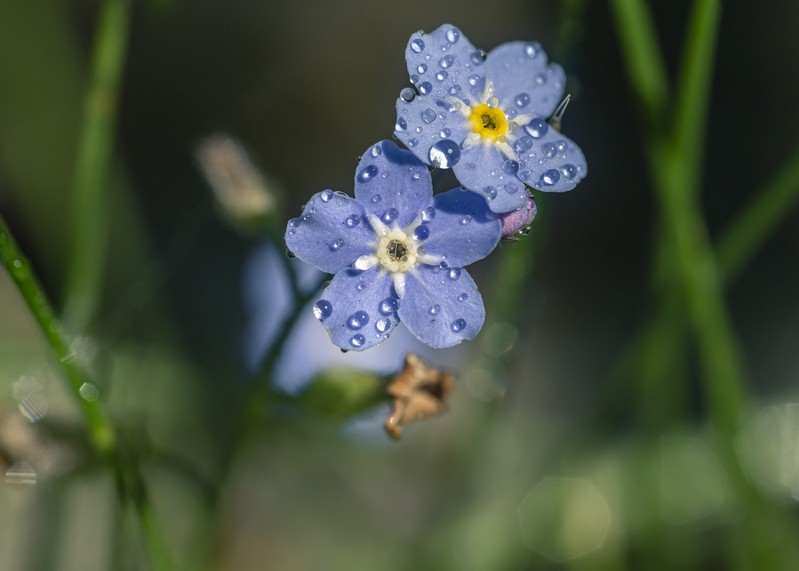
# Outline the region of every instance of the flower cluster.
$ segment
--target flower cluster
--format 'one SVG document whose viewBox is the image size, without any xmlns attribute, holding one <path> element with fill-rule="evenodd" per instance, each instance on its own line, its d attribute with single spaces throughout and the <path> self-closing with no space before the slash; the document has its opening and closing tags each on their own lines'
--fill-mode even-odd
<svg viewBox="0 0 799 571">
<path fill-rule="evenodd" d="M 504 236 L 514 240 L 519 230 L 529 225 L 537 212 L 530 190 L 567 191 L 588 173 L 582 151 L 547 122 L 563 96 L 564 70 L 550 63 L 538 43 L 513 42 L 500 46 L 487 55 L 473 46 L 456 27 L 445 25 L 428 35 L 418 31 L 409 41 L 406 56 L 412 87 L 403 89 L 397 102 L 396 136 L 409 149 L 405 151 L 387 139 L 370 147 L 361 158 L 355 174 L 355 198 L 328 189 L 313 196 L 300 216 L 289 221 L 285 237 L 287 246 L 296 257 L 334 276 L 312 309 L 328 331 L 333 342 L 344 350 L 364 350 L 385 340 L 400 321 L 422 342 L 434 348 L 448 347 L 475 337 L 484 323 L 485 311 L 477 286 L 464 267 L 487 256 Z M 451 169 L 462 186 L 434 195 L 429 167 Z"/>
</svg>

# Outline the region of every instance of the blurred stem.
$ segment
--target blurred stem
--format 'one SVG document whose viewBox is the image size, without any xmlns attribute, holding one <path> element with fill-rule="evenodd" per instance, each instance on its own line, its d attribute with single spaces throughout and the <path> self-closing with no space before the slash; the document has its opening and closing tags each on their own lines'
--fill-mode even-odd
<svg viewBox="0 0 799 571">
<path fill-rule="evenodd" d="M 87 400 L 82 397 L 80 391 L 82 386 L 89 382 L 89 377 L 80 365 L 78 357 L 71 346 L 70 341 L 32 270 L 30 263 L 20 250 L 5 220 L 0 214 L 0 257 L 4 265 L 26 303 L 33 317 L 43 334 L 52 353 L 58 361 L 70 385 L 70 392 L 79 406 L 85 420 L 92 444 L 96 452 L 105 458 L 112 455 L 116 447 L 115 432 L 108 418 L 97 400 Z"/>
<path fill-rule="evenodd" d="M 106 242 L 108 216 L 104 209 L 109 166 L 116 126 L 117 98 L 127 46 L 132 0 L 105 0 L 101 5 L 98 26 L 94 43 L 90 78 L 84 105 L 84 115 L 71 190 L 71 235 L 69 272 L 67 277 L 65 315 L 70 325 L 80 330 L 84 330 L 95 312 L 100 293 Z"/>
</svg>

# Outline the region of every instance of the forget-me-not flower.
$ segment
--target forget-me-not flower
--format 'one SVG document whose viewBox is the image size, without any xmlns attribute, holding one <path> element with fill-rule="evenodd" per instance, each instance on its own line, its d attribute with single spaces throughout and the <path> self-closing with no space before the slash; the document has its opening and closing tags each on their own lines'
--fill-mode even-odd
<svg viewBox="0 0 799 571">
<path fill-rule="evenodd" d="M 334 276 L 313 308 L 314 313 L 328 331 L 333 342 L 344 350 L 363 350 L 384 341 L 400 321 L 422 342 L 434 348 L 448 347 L 477 336 L 485 317 L 483 301 L 474 281 L 462 267 L 488 256 L 500 239 L 500 222 L 480 195 L 458 188 L 433 196 L 431 176 L 427 167 L 409 152 L 386 140 L 371 146 L 361 158 L 356 171 L 354 199 L 345 194 L 326 190 L 313 196 L 300 216 L 289 221 L 285 237 L 287 246 L 296 257 Z"/>
<path fill-rule="evenodd" d="M 415 88 L 405 88 L 398 99 L 395 135 L 422 161 L 443 168 L 452 168 L 460 184 L 485 196 L 492 211 L 502 213 L 525 207 L 524 184 L 540 190 L 560 192 L 571 190 L 587 173 L 587 164 L 579 147 L 547 123 L 563 95 L 565 76 L 559 64 L 548 64 L 546 55 L 538 42 L 509 42 L 499 46 L 487 54 L 475 48 L 457 28 L 447 24 L 428 34 L 418 32 L 412 35 L 406 49 L 406 59 L 411 81 Z"/>
</svg>

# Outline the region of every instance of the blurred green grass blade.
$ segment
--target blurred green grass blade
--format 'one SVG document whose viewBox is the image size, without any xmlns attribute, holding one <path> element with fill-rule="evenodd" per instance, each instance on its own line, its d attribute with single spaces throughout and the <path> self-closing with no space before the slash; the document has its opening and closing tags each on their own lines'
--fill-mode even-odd
<svg viewBox="0 0 799 571">
<path fill-rule="evenodd" d="M 72 184 L 72 193 L 70 262 L 68 270 L 65 317 L 73 327 L 83 330 L 91 319 L 99 299 L 107 239 L 109 217 L 106 208 L 106 189 L 108 185 L 108 173 L 116 129 L 117 99 L 127 45 L 131 4 L 131 0 L 107 0 L 102 3 L 93 51 L 91 74 L 84 104 L 84 116 Z"/>
<path fill-rule="evenodd" d="M 668 83 L 662 56 L 659 49 L 651 13 L 642 0 L 611 0 L 611 8 L 615 16 L 621 46 L 630 81 L 637 99 L 642 106 L 648 124 L 654 124 L 663 116 L 668 96 Z"/>
<path fill-rule="evenodd" d="M 709 102 L 721 9 L 720 0 L 696 0 L 690 17 L 684 49 L 682 68 L 677 90 L 677 104 L 675 112 L 674 130 L 671 140 L 683 158 L 682 163 L 685 191 L 695 193 L 699 190 L 700 170 L 704 153 Z"/>
<path fill-rule="evenodd" d="M 781 221 L 791 212 L 799 200 L 799 149 L 778 174 L 769 182 L 754 192 L 753 197 L 736 218 L 731 222 L 718 243 L 717 254 L 721 268 L 728 282 L 734 280 L 750 262 Z"/>
</svg>

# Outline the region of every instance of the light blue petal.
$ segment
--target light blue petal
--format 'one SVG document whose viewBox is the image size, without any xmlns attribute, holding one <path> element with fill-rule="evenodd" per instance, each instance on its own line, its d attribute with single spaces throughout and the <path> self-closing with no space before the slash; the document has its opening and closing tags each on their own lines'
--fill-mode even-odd
<svg viewBox="0 0 799 571">
<path fill-rule="evenodd" d="M 314 314 L 327 330 L 333 343 L 343 349 L 361 351 L 380 343 L 386 339 L 400 321 L 396 310 L 399 302 L 393 292 L 390 274 L 374 268 L 361 272 L 350 267 L 337 273 L 314 306 Z"/>
<path fill-rule="evenodd" d="M 460 161 L 453 168 L 455 175 L 462 186 L 483 196 L 486 200 L 491 211 L 501 213 L 512 211 L 524 206 L 526 202 L 526 196 L 523 185 L 515 174 L 515 167 L 503 154 L 496 145 L 479 143 L 463 151 Z"/>
<path fill-rule="evenodd" d="M 451 96 L 463 98 L 473 97 L 469 84 L 469 78 L 481 70 L 484 60 L 484 54 L 472 45 L 470 41 L 454 26 L 446 24 L 428 34 L 420 31 L 412 35 L 406 48 L 406 60 L 409 76 L 421 96 L 437 99 L 446 99 Z"/>
<path fill-rule="evenodd" d="M 466 339 L 473 339 L 481 328 L 485 318 L 485 311 L 482 299 L 475 283 L 466 270 L 454 268 L 442 269 L 437 266 L 418 266 L 414 272 L 407 274 L 404 297 L 400 300 L 399 316 L 408 329 L 422 342 L 434 348 L 443 348 L 455 345 Z"/>
<path fill-rule="evenodd" d="M 432 201 L 432 181 L 428 168 L 410 152 L 399 148 L 393 141 L 384 140 L 369 148 L 362 156 L 356 170 L 355 183 L 355 197 L 369 213 L 374 214 L 389 226 L 396 224 L 400 227 L 408 226 Z"/>
<path fill-rule="evenodd" d="M 517 175 L 521 181 L 539 190 L 550 192 L 562 192 L 572 190 L 587 174 L 587 162 L 580 148 L 566 136 L 550 127 L 543 135 L 533 138 L 529 132 L 539 135 L 541 130 L 525 128 L 519 132 L 526 133 L 514 143 L 515 149 L 529 148 L 519 154 L 519 167 Z"/>
<path fill-rule="evenodd" d="M 457 188 L 435 196 L 434 208 L 426 217 L 431 219 L 423 224 L 429 228 L 429 236 L 420 244 L 426 253 L 443 259 L 451 267 L 463 267 L 487 256 L 499 243 L 501 232 L 501 223 L 496 215 L 488 209 L 485 199 L 476 193 Z"/>
<path fill-rule="evenodd" d="M 562 99 L 565 81 L 565 75 L 561 67 L 556 64 L 547 65 L 547 55 L 537 42 L 523 42 L 517 41 L 500 45 L 489 53 L 484 65 L 484 70 L 487 79 L 493 83 L 494 95 L 498 98 L 500 106 L 506 114 L 533 114 L 548 118 Z"/>
<path fill-rule="evenodd" d="M 285 241 L 288 248 L 296 257 L 312 265 L 323 272 L 334 273 L 350 265 L 360 256 L 372 253 L 376 236 L 367 221 L 364 210 L 359 202 L 342 193 L 335 193 L 330 189 L 314 195 L 305 206 L 302 216 L 289 220 L 285 236 Z"/>
<path fill-rule="evenodd" d="M 398 118 L 395 127 L 395 135 L 421 161 L 440 168 L 451 168 L 461 157 L 460 145 L 471 132 L 471 126 L 460 110 L 455 107 L 451 101 L 441 99 L 436 103 L 434 98 L 417 96 L 409 102 L 400 97 L 396 104 Z"/>
</svg>

